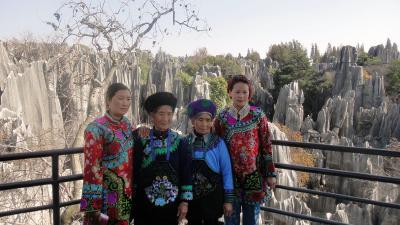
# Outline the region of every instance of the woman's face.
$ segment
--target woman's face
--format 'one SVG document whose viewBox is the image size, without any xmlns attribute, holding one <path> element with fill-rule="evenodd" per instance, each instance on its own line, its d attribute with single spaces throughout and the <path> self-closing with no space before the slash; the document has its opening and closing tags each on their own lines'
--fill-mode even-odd
<svg viewBox="0 0 400 225">
<path fill-rule="evenodd" d="M 248 103 L 249 99 L 249 85 L 245 83 L 241 82 L 235 83 L 232 89 L 229 93 L 229 95 L 231 98 L 233 102 L 233 106 L 239 109 L 240 109 Z"/>
<path fill-rule="evenodd" d="M 150 114 L 152 118 L 154 127 L 157 129 L 155 130 L 164 131 L 165 131 L 169 129 L 171 125 L 172 121 L 173 114 L 173 110 L 171 106 L 167 105 L 162 105 L 155 111 L 157 112 L 153 112 Z"/>
<path fill-rule="evenodd" d="M 120 90 L 115 93 L 115 94 L 111 99 L 107 101 L 108 108 L 109 112 L 113 117 L 118 118 L 122 117 L 123 115 L 127 113 L 131 104 L 131 94 L 129 90 Z"/>
<path fill-rule="evenodd" d="M 196 132 L 202 135 L 206 135 L 206 134 L 210 133 L 213 122 L 211 117 L 210 114 L 206 113 L 201 113 L 191 120 L 192 122 L 193 127 Z"/>
</svg>

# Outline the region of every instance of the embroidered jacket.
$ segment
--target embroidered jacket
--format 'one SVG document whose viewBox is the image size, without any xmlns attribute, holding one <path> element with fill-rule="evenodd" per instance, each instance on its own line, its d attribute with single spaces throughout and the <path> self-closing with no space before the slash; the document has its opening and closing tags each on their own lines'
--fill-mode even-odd
<svg viewBox="0 0 400 225">
<path fill-rule="evenodd" d="M 193 199 L 192 187 L 191 164 L 191 155 L 187 148 L 187 144 L 182 141 L 185 139 L 176 132 L 169 129 L 170 137 L 170 155 L 169 162 L 170 164 L 178 174 L 180 184 L 179 191 L 180 195 L 179 197 L 181 201 L 189 201 Z M 134 173 L 136 174 L 140 173 L 141 169 L 149 166 L 156 160 L 163 160 L 166 158 L 167 150 L 167 132 L 162 132 L 154 130 L 155 143 L 158 143 L 154 150 L 156 154 L 155 160 L 147 151 L 149 150 L 150 142 L 150 136 L 141 138 L 138 133 L 138 131 L 134 131 L 135 145 L 135 155 L 134 157 L 135 163 Z M 135 178 L 134 185 L 137 188 L 139 180 Z"/>
<path fill-rule="evenodd" d="M 124 117 L 119 121 L 114 120 L 109 114 L 105 114 L 88 125 L 85 131 L 84 158 L 84 169 L 83 188 L 80 209 L 85 212 L 100 211 L 109 216 L 109 221 L 114 224 L 125 225 L 129 225 L 130 209 L 130 204 L 132 196 L 132 188 L 131 186 L 133 162 L 132 158 L 133 154 L 133 149 L 132 128 L 128 119 Z"/>
<path fill-rule="evenodd" d="M 232 162 L 233 168 L 235 188 L 240 197 L 243 193 L 246 200 L 253 202 L 261 202 L 265 200 L 264 196 L 267 191 L 266 178 L 276 176 L 274 164 L 272 160 L 272 153 L 270 133 L 267 119 L 263 111 L 257 107 L 247 105 L 239 111 L 232 107 L 222 110 L 217 116 L 214 124 L 216 133 L 224 138 L 225 142 L 227 143 Z"/>
</svg>

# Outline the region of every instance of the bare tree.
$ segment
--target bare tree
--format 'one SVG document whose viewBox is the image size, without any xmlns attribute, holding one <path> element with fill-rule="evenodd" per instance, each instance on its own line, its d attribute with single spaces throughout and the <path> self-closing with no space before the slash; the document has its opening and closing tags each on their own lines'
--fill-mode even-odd
<svg viewBox="0 0 400 225">
<path fill-rule="evenodd" d="M 78 147 L 82 146 L 84 129 L 99 113 L 96 106 L 99 94 L 104 93 L 104 89 L 110 82 L 118 67 L 123 63 L 133 68 L 136 62 L 129 60 L 134 54 L 144 40 L 150 40 L 154 45 L 158 40 L 170 35 L 173 32 L 180 32 L 184 29 L 196 31 L 208 31 L 209 29 L 205 21 L 199 18 L 197 10 L 194 10 L 194 6 L 190 1 L 182 0 L 125 0 L 115 1 L 117 0 L 88 1 L 70 0 L 65 3 L 53 14 L 55 19 L 53 22 L 46 22 L 63 35 L 63 42 L 68 42 L 85 44 L 94 48 L 98 53 L 105 54 L 111 61 L 111 67 L 103 80 L 98 79 L 95 73 L 89 75 L 88 83 L 90 86 L 89 97 L 86 118 L 80 125 L 77 133 L 73 142 L 72 147 Z M 77 206 L 66 208 L 62 216 L 62 224 L 71 224 L 73 216 L 78 209 Z M 74 155 L 71 161 L 72 165 L 73 174 L 82 173 L 82 167 L 78 155 Z M 80 198 L 81 185 L 79 182 L 74 182 L 73 198 Z"/>
</svg>

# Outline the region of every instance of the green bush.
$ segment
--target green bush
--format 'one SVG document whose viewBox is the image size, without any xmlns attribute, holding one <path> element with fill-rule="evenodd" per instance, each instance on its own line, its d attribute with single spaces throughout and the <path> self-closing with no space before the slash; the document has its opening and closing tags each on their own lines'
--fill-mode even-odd
<svg viewBox="0 0 400 225">
<path fill-rule="evenodd" d="M 177 73 L 178 78 L 182 81 L 183 85 L 187 87 L 191 85 L 193 81 L 193 77 L 188 74 L 188 73 L 181 71 Z"/>
<path fill-rule="evenodd" d="M 388 85 L 387 90 L 388 95 L 393 96 L 398 96 L 400 92 L 400 60 L 394 60 L 396 61 L 392 61 L 389 67 L 389 72 L 386 77 Z"/>
<path fill-rule="evenodd" d="M 219 111 L 225 107 L 226 105 L 230 104 L 230 100 L 228 96 L 227 89 L 227 81 L 222 77 L 217 77 L 215 78 L 210 77 L 204 78 L 204 79 L 210 83 L 210 97 L 213 102 L 217 105 L 218 111 Z"/>
<path fill-rule="evenodd" d="M 357 64 L 357 65 L 362 66 L 374 65 L 378 65 L 382 64 L 382 62 L 381 58 L 377 57 L 375 57 L 371 56 L 364 52 L 363 52 L 358 55 Z"/>
</svg>

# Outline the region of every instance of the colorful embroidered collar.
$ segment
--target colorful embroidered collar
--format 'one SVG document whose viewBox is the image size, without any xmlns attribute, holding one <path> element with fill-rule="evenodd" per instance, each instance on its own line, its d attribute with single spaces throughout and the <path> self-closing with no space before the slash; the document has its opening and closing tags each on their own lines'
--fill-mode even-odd
<svg viewBox="0 0 400 225">
<path fill-rule="evenodd" d="M 239 114 L 240 118 L 241 119 L 242 119 L 246 116 L 247 116 L 250 111 L 250 106 L 251 105 L 247 104 L 244 106 L 239 110 L 238 110 L 233 106 L 229 107 L 228 112 L 232 117 L 237 118 Z"/>
</svg>

